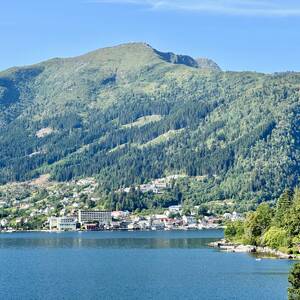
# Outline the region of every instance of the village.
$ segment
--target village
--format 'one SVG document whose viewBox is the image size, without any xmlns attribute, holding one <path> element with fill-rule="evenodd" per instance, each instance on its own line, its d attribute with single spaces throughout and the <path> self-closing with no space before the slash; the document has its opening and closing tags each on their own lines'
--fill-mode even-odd
<svg viewBox="0 0 300 300">
<path fill-rule="evenodd" d="M 226 220 L 234 221 L 242 218 L 239 214 L 235 213 L 231 214 L 227 213 L 220 217 L 212 216 L 205 216 L 201 219 L 194 215 L 182 215 L 182 208 L 181 204 L 176 206 L 171 206 L 162 214 L 158 214 L 143 216 L 139 216 L 128 211 L 110 211 L 88 210 L 79 210 L 76 215 L 70 215 L 57 217 L 53 216 L 49 217 L 41 229 L 45 231 L 90 231 L 113 230 L 190 230 L 215 229 L 223 228 L 224 222 Z M 8 227 L 8 222 L 4 217 L 0 222 L 1 231 L 5 232 L 6 231 L 11 232 L 17 229 L 9 226 Z M 19 220 L 20 223 L 26 224 L 26 220 Z M 21 226 L 19 230 L 23 230 Z"/>
<path fill-rule="evenodd" d="M 0 190 L 0 231 L 4 232 L 32 230 L 57 231 L 82 231 L 117 230 L 196 230 L 221 228 L 227 220 L 238 220 L 243 218 L 242 215 L 234 211 L 230 213 L 218 214 L 208 211 L 204 214 L 199 213 L 200 207 L 194 206 L 187 210 L 182 204 L 174 205 L 164 208 L 143 211 L 113 210 L 106 209 L 99 205 L 100 196 L 97 194 L 98 182 L 93 178 L 86 178 L 66 183 L 53 183 L 46 180 L 38 183 L 32 182 L 9 186 Z M 142 193 L 146 193 L 150 192 L 158 194 L 163 193 L 172 180 L 178 179 L 178 176 L 170 176 L 137 187 Z M 121 192 L 126 193 L 130 192 L 130 188 L 124 188 Z"/>
</svg>

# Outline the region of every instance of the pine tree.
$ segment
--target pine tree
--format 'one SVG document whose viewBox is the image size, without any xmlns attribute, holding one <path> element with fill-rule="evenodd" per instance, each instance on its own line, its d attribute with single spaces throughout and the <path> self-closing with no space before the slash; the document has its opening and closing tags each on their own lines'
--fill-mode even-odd
<svg viewBox="0 0 300 300">
<path fill-rule="evenodd" d="M 300 264 L 298 263 L 292 267 L 292 268 L 290 272 L 288 280 L 291 286 L 289 287 L 288 292 L 288 299 L 291 300 L 300 300 Z"/>
</svg>

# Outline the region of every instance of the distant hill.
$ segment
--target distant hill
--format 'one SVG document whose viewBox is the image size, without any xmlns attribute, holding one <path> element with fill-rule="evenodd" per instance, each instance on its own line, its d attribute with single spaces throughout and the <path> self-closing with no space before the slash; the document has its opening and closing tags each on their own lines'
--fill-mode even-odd
<svg viewBox="0 0 300 300">
<path fill-rule="evenodd" d="M 0 182 L 22 181 L 50 172 L 53 179 L 66 181 L 76 177 L 97 176 L 107 190 L 144 182 L 171 174 L 186 174 L 192 177 L 203 176 L 208 179 L 195 184 L 196 202 L 217 199 L 246 199 L 267 200 L 278 196 L 287 187 L 291 188 L 299 183 L 300 141 L 300 73 L 263 74 L 251 72 L 222 72 L 216 63 L 208 59 L 195 59 L 189 56 L 161 52 L 144 43 L 132 43 L 101 49 L 73 58 L 56 58 L 32 66 L 11 68 L 0 73 Z"/>
</svg>

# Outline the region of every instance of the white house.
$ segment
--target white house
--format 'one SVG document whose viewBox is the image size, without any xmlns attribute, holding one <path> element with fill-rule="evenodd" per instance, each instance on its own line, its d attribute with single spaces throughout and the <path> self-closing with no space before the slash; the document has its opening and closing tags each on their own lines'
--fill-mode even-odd
<svg viewBox="0 0 300 300">
<path fill-rule="evenodd" d="M 182 218 L 183 222 L 185 225 L 189 225 L 196 224 L 197 222 L 195 217 L 193 216 L 183 216 Z"/>
<path fill-rule="evenodd" d="M 0 223 L 1 227 L 6 227 L 6 226 L 8 223 L 9 222 L 5 219 L 1 219 Z"/>
</svg>

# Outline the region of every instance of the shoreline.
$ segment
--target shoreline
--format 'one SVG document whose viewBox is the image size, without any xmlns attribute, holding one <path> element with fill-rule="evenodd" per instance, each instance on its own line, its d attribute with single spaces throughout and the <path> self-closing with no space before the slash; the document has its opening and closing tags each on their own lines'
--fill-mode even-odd
<svg viewBox="0 0 300 300">
<path fill-rule="evenodd" d="M 208 246 L 210 247 L 219 249 L 221 251 L 235 253 L 250 253 L 260 255 L 258 256 L 262 258 L 266 258 L 287 259 L 294 260 L 299 259 L 299 256 L 298 256 L 294 254 L 287 254 L 278 250 L 268 247 L 249 245 L 242 245 L 244 244 L 230 242 L 225 239 L 221 239 L 221 240 L 209 243 Z"/>
<path fill-rule="evenodd" d="M 75 232 L 126 232 L 146 232 L 150 231 L 157 232 L 167 231 L 165 232 L 172 231 L 185 231 L 183 232 L 190 231 L 197 231 L 222 230 L 225 228 L 221 227 L 215 227 L 217 228 L 212 228 L 192 229 L 164 229 L 160 230 L 146 229 L 136 229 L 138 230 L 124 229 L 104 230 L 60 230 L 62 231 L 56 230 L 43 230 L 39 229 L 35 230 L 14 230 L 0 231 L 0 234 L 4 233 L 22 233 L 31 232 L 50 233 L 54 233 Z"/>
</svg>

